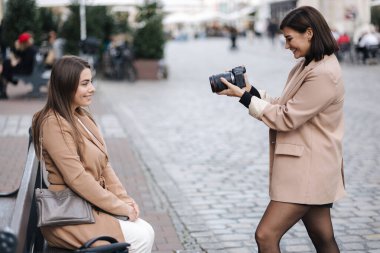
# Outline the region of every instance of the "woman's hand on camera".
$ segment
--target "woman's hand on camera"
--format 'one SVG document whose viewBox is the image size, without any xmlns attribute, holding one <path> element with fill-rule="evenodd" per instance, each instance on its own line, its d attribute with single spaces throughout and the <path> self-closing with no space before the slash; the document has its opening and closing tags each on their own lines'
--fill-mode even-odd
<svg viewBox="0 0 380 253">
<path fill-rule="evenodd" d="M 244 76 L 244 78 L 246 86 L 244 89 L 246 90 L 244 91 L 250 92 L 250 91 L 252 87 L 252 86 L 249 82 L 247 73 L 245 73 Z"/>
<path fill-rule="evenodd" d="M 247 87 L 241 88 L 229 82 L 224 78 L 222 77 L 220 80 L 229 88 L 217 93 L 219 95 L 224 95 L 237 97 L 241 97 L 244 93 L 245 92 Z"/>
</svg>

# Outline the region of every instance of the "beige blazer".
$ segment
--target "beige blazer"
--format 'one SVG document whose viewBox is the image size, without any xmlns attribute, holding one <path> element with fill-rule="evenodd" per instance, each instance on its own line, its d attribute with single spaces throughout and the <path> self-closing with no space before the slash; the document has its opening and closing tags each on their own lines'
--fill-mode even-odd
<svg viewBox="0 0 380 253">
<path fill-rule="evenodd" d="M 291 71 L 281 97 L 272 100 L 270 104 L 266 105 L 260 118 L 270 129 L 270 179 L 269 188 L 270 198 L 275 201 L 308 204 L 322 204 L 331 203 L 341 198 L 345 195 L 344 179 L 343 175 L 342 142 L 344 131 L 343 113 L 344 89 L 340 66 L 334 54 L 317 62 L 313 61 L 304 67 L 304 60 L 298 63 Z"/>
<path fill-rule="evenodd" d="M 108 160 L 108 156 L 105 144 L 101 134 L 97 127 L 88 116 L 84 116 L 76 115 L 81 121 L 94 135 L 94 137 L 89 134 L 78 121 L 78 126 L 83 137 L 84 143 L 81 149 L 83 156 L 79 157 L 73 138 L 73 132 L 69 124 L 64 118 L 55 116 L 52 112 L 43 122 L 42 131 L 43 154 L 48 172 L 49 189 L 56 191 L 69 187 L 78 194 L 94 205 L 110 213 L 118 215 L 128 216 L 130 208 L 128 204 L 131 200 L 123 186 L 114 172 Z M 83 243 L 94 237 L 105 235 L 112 236 L 121 242 L 125 242 L 118 220 L 107 214 L 93 210 L 96 222 L 92 224 L 44 227 L 41 230 L 44 237 L 52 247 L 53 246 L 72 249 L 80 247 Z"/>
</svg>

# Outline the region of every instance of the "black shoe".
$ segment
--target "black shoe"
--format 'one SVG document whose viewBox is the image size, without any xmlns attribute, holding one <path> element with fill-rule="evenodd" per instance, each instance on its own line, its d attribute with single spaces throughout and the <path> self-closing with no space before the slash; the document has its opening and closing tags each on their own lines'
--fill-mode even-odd
<svg viewBox="0 0 380 253">
<path fill-rule="evenodd" d="M 13 85 L 17 85 L 19 80 L 17 79 L 12 78 L 14 79 L 10 80 L 10 81 Z"/>
</svg>

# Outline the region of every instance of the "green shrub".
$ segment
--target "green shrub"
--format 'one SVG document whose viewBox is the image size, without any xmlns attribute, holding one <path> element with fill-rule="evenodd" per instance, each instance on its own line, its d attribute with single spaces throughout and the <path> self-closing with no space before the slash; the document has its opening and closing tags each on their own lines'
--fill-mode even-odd
<svg viewBox="0 0 380 253">
<path fill-rule="evenodd" d="M 4 42 L 7 46 L 13 46 L 15 41 L 21 33 L 26 32 L 31 32 L 34 36 L 34 40 L 38 43 L 40 39 L 40 23 L 37 8 L 34 0 L 8 0 L 6 4 L 5 14 L 2 23 L 2 38 Z"/>
<path fill-rule="evenodd" d="M 152 3 L 147 3 L 139 7 L 139 12 L 137 17 L 137 21 L 140 27 L 136 31 L 134 37 L 134 47 L 135 57 L 138 59 L 161 59 L 164 55 L 164 51 L 165 39 L 162 21 L 163 17 L 160 12 L 161 8 L 157 2 Z"/>
</svg>

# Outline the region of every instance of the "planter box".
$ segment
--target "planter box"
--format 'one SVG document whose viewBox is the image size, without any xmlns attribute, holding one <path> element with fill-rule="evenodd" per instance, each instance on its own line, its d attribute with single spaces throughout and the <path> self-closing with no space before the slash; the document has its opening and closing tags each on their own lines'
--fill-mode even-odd
<svg viewBox="0 0 380 253">
<path fill-rule="evenodd" d="M 136 69 L 137 73 L 137 78 L 140 80 L 158 80 L 160 79 L 160 75 L 159 73 L 160 69 L 159 64 L 159 60 L 158 60 L 138 59 L 134 61 L 134 65 Z"/>
</svg>

